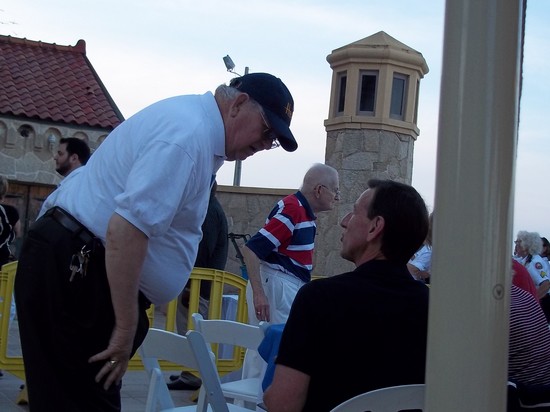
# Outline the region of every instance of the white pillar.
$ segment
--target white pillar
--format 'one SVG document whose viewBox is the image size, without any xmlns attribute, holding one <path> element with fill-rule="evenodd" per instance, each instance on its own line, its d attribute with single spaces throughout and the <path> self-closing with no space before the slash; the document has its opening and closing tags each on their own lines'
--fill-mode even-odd
<svg viewBox="0 0 550 412">
<path fill-rule="evenodd" d="M 522 0 L 446 0 L 443 68 L 439 125 L 432 276 L 428 346 L 426 408 L 430 412 L 476 411 L 501 412 L 506 410 L 509 293 L 510 287 L 513 203 L 519 94 Z"/>
</svg>

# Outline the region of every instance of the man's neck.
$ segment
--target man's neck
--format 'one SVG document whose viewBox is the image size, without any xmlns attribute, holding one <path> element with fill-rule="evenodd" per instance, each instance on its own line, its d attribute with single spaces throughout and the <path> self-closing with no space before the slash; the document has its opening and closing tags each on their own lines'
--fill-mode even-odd
<svg viewBox="0 0 550 412">
<path fill-rule="evenodd" d="M 355 266 L 357 267 L 369 261 L 374 260 L 387 260 L 387 259 L 379 249 L 375 249 L 377 250 L 368 251 L 370 250 L 365 251 L 361 257 L 354 262 Z"/>
</svg>

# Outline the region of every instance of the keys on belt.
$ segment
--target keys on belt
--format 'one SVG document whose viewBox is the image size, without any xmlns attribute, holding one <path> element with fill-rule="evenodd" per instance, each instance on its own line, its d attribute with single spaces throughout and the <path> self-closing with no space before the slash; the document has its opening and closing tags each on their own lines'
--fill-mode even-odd
<svg viewBox="0 0 550 412">
<path fill-rule="evenodd" d="M 69 268 L 71 270 L 71 274 L 68 282 L 72 282 L 76 274 L 76 273 L 80 273 L 83 278 L 86 274 L 87 265 L 89 260 L 91 249 L 88 245 L 84 245 L 81 250 L 77 253 L 72 255 L 71 262 Z"/>
<path fill-rule="evenodd" d="M 88 262 L 91 256 L 92 251 L 95 246 L 95 237 L 88 229 L 72 216 L 62 209 L 56 206 L 48 210 L 44 215 L 44 217 L 49 217 L 55 221 L 69 232 L 84 244 L 78 252 L 72 255 L 69 267 L 70 273 L 69 282 L 73 281 L 78 272 L 83 278 L 86 274 Z"/>
</svg>

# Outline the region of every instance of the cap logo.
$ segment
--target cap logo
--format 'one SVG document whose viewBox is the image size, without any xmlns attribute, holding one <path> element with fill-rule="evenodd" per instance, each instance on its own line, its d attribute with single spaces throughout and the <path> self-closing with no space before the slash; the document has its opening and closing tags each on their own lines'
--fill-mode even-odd
<svg viewBox="0 0 550 412">
<path fill-rule="evenodd" d="M 288 102 L 285 108 L 285 112 L 289 119 L 290 121 L 292 118 L 292 113 L 293 115 L 291 104 L 289 103 Z"/>
</svg>

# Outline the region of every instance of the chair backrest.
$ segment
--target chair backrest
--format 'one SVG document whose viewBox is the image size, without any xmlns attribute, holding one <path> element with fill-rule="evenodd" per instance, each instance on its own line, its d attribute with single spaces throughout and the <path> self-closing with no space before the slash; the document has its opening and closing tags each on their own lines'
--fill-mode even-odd
<svg viewBox="0 0 550 412">
<path fill-rule="evenodd" d="M 537 412 L 550 411 L 550 385 L 526 385 L 508 381 L 507 392 L 508 392 L 507 407 L 507 412 L 528 411 Z"/>
<path fill-rule="evenodd" d="M 392 412 L 414 410 L 424 410 L 424 404 L 425 384 L 412 384 L 407 385 L 388 387 L 375 390 L 363 393 L 343 402 L 339 405 L 329 412 Z"/>
<path fill-rule="evenodd" d="M 148 396 L 147 405 L 155 410 L 158 403 L 162 409 L 174 408 L 174 404 L 167 388 L 163 381 L 159 384 L 160 369 L 158 361 L 160 359 L 198 370 L 201 376 L 202 384 L 197 405 L 197 411 L 206 412 L 209 404 L 213 412 L 228 412 L 228 407 L 221 390 L 219 377 L 214 362 L 214 355 L 202 336 L 197 331 L 189 331 L 185 337 L 165 330 L 150 328 L 145 340 L 139 349 L 140 356 L 146 370 L 151 376 L 151 381 L 149 389 L 150 397 Z"/>
<path fill-rule="evenodd" d="M 256 350 L 264 337 L 268 324 L 261 321 L 260 326 L 256 326 L 244 323 L 229 320 L 215 319 L 210 320 L 204 319 L 202 315 L 198 313 L 193 313 L 192 316 L 195 330 L 199 332 L 203 335 L 206 342 L 213 344 L 227 344 L 237 346 L 244 348 Z"/>
</svg>

